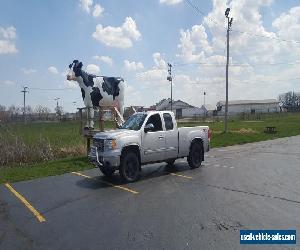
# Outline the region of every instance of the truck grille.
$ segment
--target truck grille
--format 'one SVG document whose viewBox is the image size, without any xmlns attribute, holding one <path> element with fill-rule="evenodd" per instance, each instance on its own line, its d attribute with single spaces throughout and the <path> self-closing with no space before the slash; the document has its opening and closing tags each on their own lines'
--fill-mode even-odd
<svg viewBox="0 0 300 250">
<path fill-rule="evenodd" d="M 98 151 L 103 152 L 104 150 L 104 140 L 102 139 L 95 139 L 93 140 L 93 144 L 96 148 L 97 146 Z"/>
</svg>

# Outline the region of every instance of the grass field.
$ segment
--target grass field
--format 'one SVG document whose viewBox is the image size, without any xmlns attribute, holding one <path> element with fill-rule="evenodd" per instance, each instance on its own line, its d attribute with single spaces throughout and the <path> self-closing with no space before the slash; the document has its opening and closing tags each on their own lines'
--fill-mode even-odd
<svg viewBox="0 0 300 250">
<path fill-rule="evenodd" d="M 85 155 L 85 142 L 79 131 L 79 122 L 42 122 L 24 124 L 23 123 L 7 124 L 0 124 L 0 157 L 3 163 L 4 156 L 8 158 L 5 164 L 0 164 L 0 182 L 11 182 L 64 173 L 93 167 L 87 161 Z M 212 129 L 213 133 L 211 143 L 211 147 L 218 147 L 272 139 L 282 137 L 286 137 L 300 134 L 300 114 L 287 113 L 283 114 L 262 115 L 259 120 L 249 120 L 247 121 L 235 119 L 229 121 L 229 133 L 225 134 L 223 132 L 224 125 L 222 121 L 218 122 L 202 122 L 193 120 L 186 122 L 179 122 L 178 126 L 188 126 L 207 125 Z M 275 126 L 278 132 L 274 135 L 270 134 L 265 134 L 264 130 L 266 126 Z M 112 127 L 112 122 L 105 127 Z M 32 153 L 32 157 L 27 156 Z"/>
</svg>

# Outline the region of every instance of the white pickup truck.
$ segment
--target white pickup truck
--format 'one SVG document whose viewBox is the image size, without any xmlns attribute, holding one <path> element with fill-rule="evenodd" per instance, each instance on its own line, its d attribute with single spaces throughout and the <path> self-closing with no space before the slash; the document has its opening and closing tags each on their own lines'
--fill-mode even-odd
<svg viewBox="0 0 300 250">
<path fill-rule="evenodd" d="M 147 112 L 138 112 L 129 117 L 120 129 L 98 133 L 93 136 L 93 145 L 89 153 L 89 159 L 94 165 L 98 166 L 105 176 L 111 176 L 118 168 L 121 177 L 126 182 L 134 182 L 140 177 L 141 165 L 158 162 L 165 162 L 172 166 L 177 158 L 182 158 L 187 157 L 188 164 L 191 168 L 195 168 L 199 167 L 204 159 L 204 153 L 209 151 L 211 132 L 208 126 L 186 127 L 177 128 L 176 120 L 172 112 L 164 111 L 151 111 Z"/>
</svg>

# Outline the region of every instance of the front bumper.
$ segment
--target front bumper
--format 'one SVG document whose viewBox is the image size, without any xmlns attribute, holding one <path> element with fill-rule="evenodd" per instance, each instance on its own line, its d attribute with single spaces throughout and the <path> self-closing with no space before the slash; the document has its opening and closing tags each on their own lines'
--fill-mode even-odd
<svg viewBox="0 0 300 250">
<path fill-rule="evenodd" d="M 90 162 L 95 165 L 99 167 L 110 167 L 116 169 L 119 167 L 120 163 L 120 155 L 121 155 L 120 151 L 116 150 L 104 152 L 99 152 L 99 151 L 96 146 L 91 146 L 90 151 L 88 157 Z"/>
</svg>

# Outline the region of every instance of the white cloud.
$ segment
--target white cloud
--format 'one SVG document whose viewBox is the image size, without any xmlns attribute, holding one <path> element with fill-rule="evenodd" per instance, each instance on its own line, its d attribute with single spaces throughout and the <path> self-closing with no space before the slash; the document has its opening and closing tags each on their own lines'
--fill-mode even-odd
<svg viewBox="0 0 300 250">
<path fill-rule="evenodd" d="M 107 56 L 101 56 L 97 55 L 93 57 L 95 60 L 101 61 L 111 66 L 113 65 L 113 61 L 111 57 Z"/>
<path fill-rule="evenodd" d="M 262 8 L 271 8 L 272 0 L 234 1 L 213 0 L 213 7 L 211 12 L 204 17 L 202 23 L 195 24 L 188 29 L 180 31 L 180 40 L 178 46 L 180 52 L 177 56 L 187 65 L 183 68 L 175 65 L 174 85 L 176 83 L 175 95 L 182 97 L 189 96 L 191 103 L 198 103 L 199 94 L 205 90 L 208 94 L 206 101 L 214 104 L 219 100 L 224 100 L 225 90 L 226 38 L 226 20 L 224 16 L 224 11 L 227 7 L 231 7 L 230 16 L 234 17 L 230 37 L 230 64 L 236 64 L 241 66 L 229 66 L 229 87 L 230 99 L 252 99 L 275 98 L 283 91 L 289 91 L 282 86 L 295 86 L 291 89 L 297 89 L 295 83 L 291 79 L 299 77 L 300 64 L 275 66 L 269 64 L 280 62 L 290 62 L 299 61 L 300 48 L 299 43 L 284 42 L 279 39 L 295 40 L 300 41 L 300 6 L 292 8 L 275 19 L 272 24 L 277 31 L 268 31 L 262 20 Z M 180 81 L 186 84 L 176 84 Z M 236 31 L 249 32 L 247 34 Z"/>
<path fill-rule="evenodd" d="M 11 26 L 7 28 L 6 29 L 2 27 L 0 27 L 0 34 L 3 38 L 8 40 L 12 40 L 16 38 L 16 31 L 15 27 Z"/>
<path fill-rule="evenodd" d="M 184 0 L 160 0 L 160 2 L 159 0 L 160 4 L 173 5 L 175 5 L 182 2 Z"/>
<path fill-rule="evenodd" d="M 163 58 L 162 58 L 160 53 L 157 52 L 153 54 L 153 60 L 155 65 L 152 68 L 136 74 L 136 77 L 139 82 L 143 82 L 144 84 L 149 86 L 150 85 L 156 86 L 156 87 L 165 85 L 168 83 L 167 78 L 168 75 L 167 70 L 167 64 Z"/>
<path fill-rule="evenodd" d="M 5 80 L 3 83 L 8 86 L 11 86 L 15 85 L 15 82 L 10 80 Z"/>
<path fill-rule="evenodd" d="M 88 13 L 90 13 L 92 5 L 93 5 L 93 0 L 80 0 L 80 7 Z"/>
<path fill-rule="evenodd" d="M 68 88 L 74 89 L 79 88 L 79 84 L 75 81 L 72 81 L 64 80 L 64 85 Z"/>
<path fill-rule="evenodd" d="M 22 70 L 24 74 L 30 74 L 35 73 L 38 71 L 36 69 L 28 68 L 24 68 L 20 69 Z"/>
<path fill-rule="evenodd" d="M 100 4 L 96 4 L 94 7 L 93 14 L 94 17 L 98 17 L 102 15 L 104 11 L 104 9 Z"/>
<path fill-rule="evenodd" d="M 125 49 L 133 46 L 133 41 L 136 41 L 140 39 L 141 35 L 134 20 L 130 17 L 126 17 L 125 21 L 124 22 L 121 27 L 116 27 L 108 26 L 104 27 L 100 24 L 99 23 L 96 27 L 96 31 L 92 34 L 92 37 L 109 47 L 113 47 Z"/>
<path fill-rule="evenodd" d="M 56 67 L 52 66 L 51 65 L 48 69 L 49 72 L 53 74 L 58 74 L 59 73 Z"/>
<path fill-rule="evenodd" d="M 298 7 L 291 8 L 288 13 L 285 13 L 281 14 L 277 19 L 276 18 L 272 24 L 278 31 L 278 36 L 283 39 L 294 40 L 300 40 L 300 6 L 296 6 Z"/>
<path fill-rule="evenodd" d="M 127 60 L 124 60 L 124 66 L 127 71 L 136 71 L 144 69 L 144 67 L 142 63 L 141 62 L 137 62 L 133 61 L 131 62 Z"/>
<path fill-rule="evenodd" d="M 6 28 L 0 27 L 0 54 L 10 54 L 17 53 L 18 51 L 16 48 L 15 42 L 16 36 L 16 31 L 15 27 L 11 26 Z"/>
<path fill-rule="evenodd" d="M 94 64 L 89 64 L 88 66 L 87 64 L 86 70 L 88 73 L 93 74 L 98 74 L 100 73 L 100 69 L 99 66 L 98 66 Z"/>
</svg>

